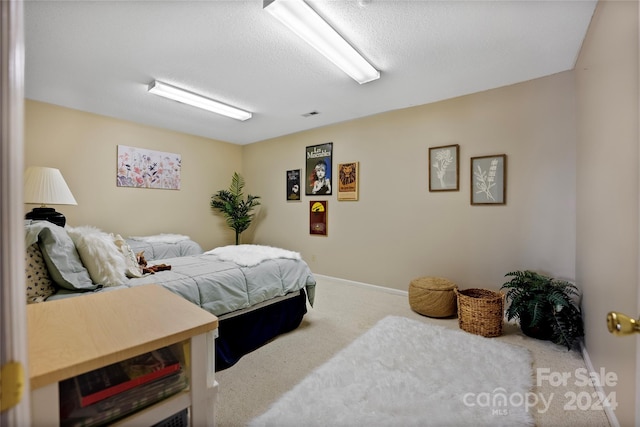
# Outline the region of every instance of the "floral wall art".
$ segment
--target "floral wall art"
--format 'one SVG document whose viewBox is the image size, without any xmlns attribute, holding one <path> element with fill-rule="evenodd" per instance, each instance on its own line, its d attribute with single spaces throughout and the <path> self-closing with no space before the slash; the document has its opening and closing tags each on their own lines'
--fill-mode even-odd
<svg viewBox="0 0 640 427">
<path fill-rule="evenodd" d="M 181 156 L 177 154 L 139 148 L 121 145 L 117 146 L 117 187 L 124 187 L 149 188 L 179 190 L 181 182 Z"/>
<path fill-rule="evenodd" d="M 434 147 L 429 149 L 429 191 L 459 191 L 459 145 L 454 145 Z"/>
<path fill-rule="evenodd" d="M 506 154 L 477 157 L 471 157 L 471 205 L 502 205 L 506 203 Z"/>
</svg>

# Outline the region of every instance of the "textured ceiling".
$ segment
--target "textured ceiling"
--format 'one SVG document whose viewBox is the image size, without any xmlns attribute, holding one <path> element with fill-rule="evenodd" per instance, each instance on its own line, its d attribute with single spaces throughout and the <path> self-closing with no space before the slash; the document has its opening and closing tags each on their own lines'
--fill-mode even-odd
<svg viewBox="0 0 640 427">
<path fill-rule="evenodd" d="M 238 144 L 246 144 L 355 118 L 428 103 L 525 81 L 572 69 L 597 2 L 584 0 L 404 1 L 380 0 L 306 1 L 381 72 L 381 79 L 360 86 L 262 9 L 262 0 L 206 1 L 25 1 L 25 31 L 26 53 L 25 88 L 26 98 Z M 157 79 L 254 112 L 253 118 L 243 123 L 146 93 L 149 82 Z M 320 114 L 303 117 L 314 110 Z"/>
</svg>

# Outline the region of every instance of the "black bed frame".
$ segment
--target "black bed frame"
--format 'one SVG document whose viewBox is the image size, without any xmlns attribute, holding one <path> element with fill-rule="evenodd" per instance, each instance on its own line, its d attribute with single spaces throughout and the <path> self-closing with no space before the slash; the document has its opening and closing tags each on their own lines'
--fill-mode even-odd
<svg viewBox="0 0 640 427">
<path fill-rule="evenodd" d="M 242 356 L 253 351 L 262 346 L 277 336 L 295 329 L 299 326 L 307 311 L 305 290 L 301 289 L 299 295 L 279 301 L 239 315 L 219 320 L 218 335 L 215 344 L 216 353 L 215 366 L 215 371 L 221 371 L 234 365 Z"/>
</svg>

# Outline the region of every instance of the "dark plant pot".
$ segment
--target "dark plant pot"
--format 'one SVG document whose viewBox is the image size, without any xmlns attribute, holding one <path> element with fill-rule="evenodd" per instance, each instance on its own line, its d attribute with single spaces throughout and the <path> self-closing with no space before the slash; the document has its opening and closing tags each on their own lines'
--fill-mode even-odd
<svg viewBox="0 0 640 427">
<path fill-rule="evenodd" d="M 551 325 L 552 324 L 540 322 L 538 324 L 530 325 L 531 318 L 528 314 L 524 314 L 520 316 L 520 327 L 524 334 L 530 337 L 542 340 L 550 340 L 553 335 L 553 329 Z"/>
</svg>

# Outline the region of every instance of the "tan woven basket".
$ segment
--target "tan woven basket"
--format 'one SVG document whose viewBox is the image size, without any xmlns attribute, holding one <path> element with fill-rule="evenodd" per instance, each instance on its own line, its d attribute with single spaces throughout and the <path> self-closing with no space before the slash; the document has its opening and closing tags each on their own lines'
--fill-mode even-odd
<svg viewBox="0 0 640 427">
<path fill-rule="evenodd" d="M 455 316 L 457 307 L 454 289 L 458 287 L 456 284 L 447 279 L 439 277 L 421 277 L 410 281 L 408 296 L 410 307 L 419 314 L 438 318 Z"/>
<path fill-rule="evenodd" d="M 490 290 L 471 288 L 473 289 L 456 290 L 459 325 L 460 329 L 470 333 L 487 337 L 496 337 L 501 335 L 502 331 L 504 311 L 504 294 Z"/>
</svg>

